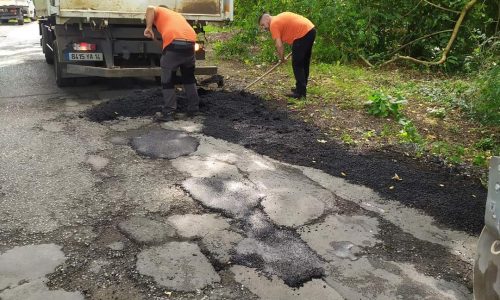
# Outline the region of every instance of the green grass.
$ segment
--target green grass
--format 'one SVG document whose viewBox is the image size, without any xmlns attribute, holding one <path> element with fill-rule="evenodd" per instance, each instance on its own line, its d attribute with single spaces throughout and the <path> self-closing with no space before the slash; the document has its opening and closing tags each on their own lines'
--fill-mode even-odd
<svg viewBox="0 0 500 300">
<path fill-rule="evenodd" d="M 473 79 L 464 77 L 425 76 L 419 73 L 417 79 L 413 78 L 414 73 L 409 72 L 374 70 L 351 65 L 329 64 L 319 64 L 311 65 L 311 83 L 308 89 L 308 94 L 313 95 L 317 105 L 325 106 L 334 105 L 341 109 L 350 110 L 365 111 L 364 104 L 376 90 L 395 99 L 400 95 L 408 100 L 408 104 L 401 107 L 401 121 L 384 118 L 383 122 L 387 122 L 380 131 L 372 128 L 342 128 L 336 134 L 344 144 L 353 146 L 363 142 L 393 143 L 394 142 L 416 144 L 414 155 L 419 156 L 425 153 L 441 157 L 449 164 L 461 164 L 465 162 L 474 165 L 486 168 L 489 158 L 494 155 L 500 155 L 500 143 L 497 130 L 497 135 L 491 135 L 492 127 L 485 127 L 470 119 L 466 109 L 468 100 L 462 96 L 469 92 Z M 463 133 L 464 127 L 473 133 L 478 133 L 479 139 L 475 141 L 466 141 L 454 140 L 454 136 Z M 307 108 L 311 103 L 295 103 L 295 108 Z M 287 72 L 293 81 L 293 70 L 288 67 Z M 431 126 L 421 120 L 434 120 Z"/>
<path fill-rule="evenodd" d="M 221 33 L 230 32 L 231 30 L 231 28 L 227 26 L 216 25 L 214 24 L 210 24 L 208 25 L 203 27 L 205 31 L 207 34 L 212 33 Z"/>
</svg>

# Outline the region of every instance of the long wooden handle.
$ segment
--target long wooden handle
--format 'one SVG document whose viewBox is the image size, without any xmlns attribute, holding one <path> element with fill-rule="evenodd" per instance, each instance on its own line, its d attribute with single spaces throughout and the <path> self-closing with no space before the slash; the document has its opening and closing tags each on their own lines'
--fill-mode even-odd
<svg viewBox="0 0 500 300">
<path fill-rule="evenodd" d="M 283 63 L 280 61 L 261 76 L 252 82 L 243 89 L 246 90 L 252 86 L 256 83 L 263 79 L 263 78 L 273 71 Z M 289 53 L 285 58 L 286 59 L 288 59 L 291 55 L 293 53 Z"/>
</svg>

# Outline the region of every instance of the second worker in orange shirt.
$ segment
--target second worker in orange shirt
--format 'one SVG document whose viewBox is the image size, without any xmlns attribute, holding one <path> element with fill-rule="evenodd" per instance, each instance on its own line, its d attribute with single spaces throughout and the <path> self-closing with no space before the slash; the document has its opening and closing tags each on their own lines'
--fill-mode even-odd
<svg viewBox="0 0 500 300">
<path fill-rule="evenodd" d="M 289 12 L 284 12 L 275 16 L 265 13 L 259 19 L 259 26 L 270 31 L 273 39 L 275 40 L 275 44 L 280 60 L 284 61 L 284 43 L 292 45 L 292 62 L 294 74 L 296 81 L 296 86 L 288 96 L 295 98 L 305 98 L 307 93 L 307 88 L 312 50 L 316 35 L 315 25 L 308 19 L 300 15 Z"/>
</svg>

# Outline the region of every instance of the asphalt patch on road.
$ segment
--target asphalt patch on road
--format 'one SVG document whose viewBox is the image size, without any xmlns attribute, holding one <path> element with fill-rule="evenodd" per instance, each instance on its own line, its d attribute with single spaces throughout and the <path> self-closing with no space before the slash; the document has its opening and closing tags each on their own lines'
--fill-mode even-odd
<svg viewBox="0 0 500 300">
<path fill-rule="evenodd" d="M 380 231 L 378 237 L 384 242 L 365 250 L 369 253 L 383 258 L 388 261 L 394 261 L 413 264 L 419 272 L 449 281 L 457 282 L 465 286 L 472 292 L 472 266 L 455 255 L 450 253 L 446 247 L 438 244 L 420 240 L 391 223 L 379 217 L 380 227 Z"/>
<path fill-rule="evenodd" d="M 341 172 L 347 175 L 346 179 L 353 183 L 362 184 L 373 189 L 386 198 L 396 200 L 407 206 L 423 210 L 437 221 L 441 225 L 456 230 L 464 231 L 475 235 L 479 234 L 484 224 L 484 215 L 486 192 L 480 182 L 439 164 L 418 162 L 399 153 L 390 151 L 380 152 L 356 153 L 334 141 L 318 143 L 325 138 L 319 129 L 298 119 L 284 110 L 270 108 L 264 99 L 251 94 L 239 92 L 209 92 L 199 90 L 203 105 L 202 110 L 206 118 L 203 133 L 207 135 L 241 145 L 256 152 L 287 163 L 311 167 L 322 170 L 334 176 L 341 176 Z M 96 106 L 85 113 L 86 117 L 93 121 L 99 122 L 116 119 L 120 117 L 133 117 L 152 116 L 161 109 L 161 89 L 136 92 L 127 97 L 112 100 Z M 392 178 L 396 172 L 404 180 L 395 182 Z M 178 105 L 183 106 L 182 94 Z"/>
<path fill-rule="evenodd" d="M 295 231 L 275 226 L 261 211 L 257 210 L 243 221 L 243 227 L 247 237 L 239 243 L 235 249 L 235 254 L 232 258 L 233 264 L 256 268 L 268 276 L 276 275 L 284 281 L 289 287 L 300 287 L 302 284 L 315 278 L 321 278 L 325 275 L 324 264 L 320 257 L 302 241 Z"/>
<path fill-rule="evenodd" d="M 132 148 L 138 153 L 153 158 L 157 158 L 174 159 L 182 156 L 191 154 L 197 150 L 199 144 L 198 140 L 180 131 L 158 129 L 154 129 L 144 134 L 133 138 L 132 137 L 131 144 Z"/>
</svg>

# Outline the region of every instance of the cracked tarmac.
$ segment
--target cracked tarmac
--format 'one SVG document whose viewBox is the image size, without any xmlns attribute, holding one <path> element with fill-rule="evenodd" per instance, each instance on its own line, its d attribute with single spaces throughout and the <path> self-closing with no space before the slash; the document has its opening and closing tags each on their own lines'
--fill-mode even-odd
<svg viewBox="0 0 500 300">
<path fill-rule="evenodd" d="M 36 96 L 21 97 L 15 89 L 4 90 L 0 102 L 0 299 L 329 299 L 471 299 L 471 270 L 476 240 L 475 236 L 442 225 L 424 211 L 415 209 L 382 195 L 369 186 L 354 183 L 307 165 L 296 165 L 257 153 L 259 137 L 245 137 L 238 120 L 228 127 L 227 141 L 220 138 L 227 120 L 213 114 L 213 102 L 204 117 L 159 124 L 151 122 L 156 107 L 140 101 L 126 108 L 135 114 L 105 120 L 81 118 L 88 111 L 98 112 L 97 116 L 111 116 L 107 108 L 130 99 L 149 98 L 158 102 L 158 90 L 144 91 L 149 82 L 131 81 L 135 91 L 113 87 L 113 80 L 91 91 L 86 87 L 57 90 L 49 80 L 41 89 L 36 86 L 22 93 Z M 41 63 L 42 55 L 33 54 L 34 64 L 23 65 L 19 72 L 14 65 L 1 66 L 0 81 L 2 85 L 31 73 L 33 77 L 49 67 Z M 37 33 L 34 24 L 8 30 L 19 36 Z M 263 117 L 287 119 L 286 115 L 255 106 Z M 226 93 L 206 94 L 211 99 L 237 96 Z M 306 128 L 297 123 L 293 128 L 301 133 Z M 238 136 L 248 142 L 235 143 L 234 136 Z M 248 147 L 249 138 L 254 138 L 254 146 Z"/>
</svg>

